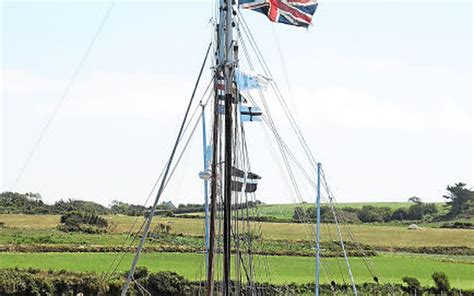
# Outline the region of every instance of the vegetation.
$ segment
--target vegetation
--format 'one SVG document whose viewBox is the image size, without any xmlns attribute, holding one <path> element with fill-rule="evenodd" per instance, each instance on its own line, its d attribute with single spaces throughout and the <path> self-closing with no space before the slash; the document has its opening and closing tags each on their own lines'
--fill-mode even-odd
<svg viewBox="0 0 474 296">
<path fill-rule="evenodd" d="M 44 271 L 33 269 L 2 269 L 0 273 L 0 294 L 8 296 L 15 295 L 77 295 L 81 293 L 85 295 L 118 295 L 124 282 L 123 275 L 118 274 L 108 278 L 102 276 L 95 273 L 84 273 L 61 271 Z M 150 272 L 145 268 L 138 268 L 135 277 L 137 284 L 133 283 L 130 287 L 130 295 L 141 295 L 138 285 L 144 288 L 153 295 L 168 296 L 173 295 L 194 295 L 203 289 L 204 283 L 199 281 L 192 281 L 174 272 Z M 433 288 L 417 286 L 416 294 L 411 291 L 412 286 L 406 287 L 399 284 L 392 285 L 388 284 L 363 283 L 356 286 L 360 295 L 420 295 L 424 292 L 429 294 L 433 294 Z M 277 294 L 288 295 L 313 295 L 315 287 L 313 283 L 292 283 L 278 284 L 258 283 L 256 287 L 261 295 L 273 295 Z M 334 283 L 333 285 L 323 284 L 319 288 L 321 295 L 331 295 L 335 293 L 339 295 L 351 295 L 351 285 Z M 464 291 L 456 289 L 446 291 L 454 295 L 470 295 L 473 291 Z M 241 286 L 241 290 L 244 294 L 250 287 Z M 416 283 L 416 278 L 409 278 Z"/>
<path fill-rule="evenodd" d="M 410 198 L 410 200 L 414 200 L 416 202 L 408 207 L 390 208 L 392 207 L 383 206 L 365 205 L 360 208 L 346 207 L 338 208 L 337 211 L 339 219 L 347 223 L 381 223 L 395 221 L 402 221 L 406 220 L 411 221 L 420 221 L 428 215 L 436 214 L 439 211 L 434 203 L 424 203 L 418 198 Z M 299 206 L 294 209 L 293 217 L 293 221 L 296 222 L 306 223 L 308 221 L 315 221 L 316 217 L 316 208 L 313 206 L 304 208 Z M 321 216 L 321 221 L 324 223 L 334 223 L 334 219 L 332 211 L 329 206 L 322 206 L 320 210 Z"/>
<path fill-rule="evenodd" d="M 435 293 L 441 295 L 448 293 L 451 289 L 448 278 L 444 272 L 434 272 L 431 276 L 435 284 Z"/>
<path fill-rule="evenodd" d="M 67 212 L 74 211 L 93 213 L 97 215 L 106 215 L 111 213 L 111 210 L 99 204 L 93 202 L 70 199 L 66 201 L 61 200 L 51 205 L 44 203 L 40 194 L 36 193 L 29 193 L 23 194 L 11 192 L 4 192 L 0 194 L 0 214 L 63 214 Z"/>
<path fill-rule="evenodd" d="M 112 213 L 117 214 L 132 216 L 143 216 L 147 208 L 143 206 L 137 205 L 133 205 L 115 200 L 112 202 L 111 209 Z"/>
<path fill-rule="evenodd" d="M 461 289 L 474 289 L 474 283 L 471 278 L 474 267 L 472 261 L 458 262 L 446 261 L 438 256 L 393 255 L 383 254 L 370 259 L 370 263 L 376 265 L 379 278 L 381 284 L 387 283 L 402 284 L 401 276 L 416 277 L 424 287 L 433 285 L 432 274 L 437 271 L 443 271 L 448 277 L 452 279 L 455 287 Z M 58 271 L 63 270 L 79 272 L 103 272 L 107 271 L 116 254 L 112 253 L 0 253 L 0 268 L 33 268 Z M 255 264 L 256 272 L 262 275 L 261 280 L 265 281 L 267 269 L 270 273 L 272 283 L 280 285 L 294 282 L 300 284 L 314 282 L 314 258 L 309 257 L 269 256 L 264 258 L 256 255 Z M 201 254 L 183 253 L 143 253 L 140 262 L 140 266 L 145 267 L 151 272 L 169 271 L 177 273 L 190 280 L 201 280 L 205 279 L 204 264 L 205 255 Z M 322 283 L 329 284 L 328 277 L 329 272 L 336 283 L 343 283 L 340 267 L 344 268 L 344 261 L 339 258 L 323 258 L 324 268 L 321 277 Z M 360 284 L 373 282 L 373 275 L 366 269 L 365 261 L 361 258 L 351 258 L 350 263 L 356 282 Z M 121 272 L 127 271 L 134 253 L 127 253 L 116 271 Z"/>
<path fill-rule="evenodd" d="M 466 247 L 470 249 L 474 249 L 474 236 L 472 230 L 458 229 L 425 228 L 415 231 L 406 230 L 406 227 L 379 225 L 354 224 L 350 226 L 350 231 L 359 243 L 365 244 L 377 249 L 407 251 L 419 248 L 455 248 Z M 46 236 L 52 235 L 54 240 L 62 240 L 83 241 L 93 245 L 95 241 L 103 242 L 109 240 L 113 242 L 120 242 L 120 238 L 129 231 L 132 224 L 141 225 L 144 217 L 114 216 L 105 216 L 110 226 L 106 236 L 85 235 L 77 233 L 63 237 L 60 232 L 50 231 L 56 229 L 61 217 L 57 215 L 0 215 L 0 221 L 5 222 L 5 227 L 0 229 L 0 243 L 23 240 L 28 241 L 41 239 Z M 286 240 L 291 241 L 312 240 L 311 232 L 315 229 L 304 224 L 292 223 L 272 223 L 264 222 L 260 223 L 250 222 L 251 227 L 261 229 L 262 240 Z M 189 219 L 156 217 L 153 221 L 153 228 L 160 223 L 171 223 L 172 227 L 170 234 L 204 237 L 204 219 Z M 334 240 L 335 224 L 322 224 L 321 229 L 321 237 L 323 241 Z M 345 240 L 348 240 L 346 226 L 342 227 Z"/>
<path fill-rule="evenodd" d="M 74 232 L 97 233 L 102 233 L 106 232 L 108 225 L 107 220 L 99 216 L 92 213 L 87 213 L 75 211 L 65 213 L 61 216 L 60 221 L 60 225 L 58 225 L 58 230 L 65 232 Z"/>
<path fill-rule="evenodd" d="M 95 273 L 84 273 L 61 271 L 45 271 L 34 269 L 2 269 L 0 273 L 0 295 L 8 295 L 99 295 L 118 295 L 124 282 L 123 275 L 116 275 L 106 278 Z M 173 295 L 195 295 L 203 291 L 204 283 L 199 281 L 192 281 L 174 272 L 161 272 L 151 273 L 145 268 L 138 268 L 135 277 L 135 282 L 130 287 L 130 295 L 142 295 L 140 288 L 144 288 L 152 295 L 168 296 Z M 399 284 L 385 284 L 364 283 L 356 285 L 360 295 L 414 295 L 433 294 L 434 289 L 430 287 L 412 286 L 405 287 Z M 314 295 L 314 283 L 292 283 L 278 284 L 258 283 L 255 288 L 259 290 L 259 295 L 275 295 L 275 293 L 285 295 Z M 333 285 L 323 284 L 319 288 L 321 295 L 331 295 L 335 293 L 343 295 L 351 294 L 351 285 L 334 283 Z M 472 291 L 454 290 L 445 291 L 451 295 L 472 295 Z M 242 294 L 248 294 L 250 287 L 244 285 L 240 287 Z M 410 283 L 419 283 L 417 279 L 410 277 Z M 413 294 L 413 288 L 418 289 Z M 218 282 L 215 289 L 219 289 Z"/>
<path fill-rule="evenodd" d="M 411 295 L 422 295 L 422 287 L 418 279 L 412 277 L 406 276 L 405 275 L 402 279 L 402 280 L 407 286 L 405 290 L 405 291 Z"/>
<path fill-rule="evenodd" d="M 83 293 L 97 295 L 116 295 L 123 282 L 123 274 L 116 274 L 113 279 L 107 281 L 90 272 L 102 272 L 108 269 L 117 252 L 124 252 L 124 259 L 118 267 L 119 273 L 128 270 L 134 249 L 124 242 L 132 225 L 140 226 L 150 208 L 114 201 L 109 208 L 92 202 L 74 200 L 60 201 L 50 205 L 43 202 L 39 194 L 22 194 L 5 192 L 0 195 L 0 268 L 38 268 L 42 270 L 16 270 L 0 271 L 0 295 L 31 295 Z M 356 281 L 362 294 L 390 294 L 393 288 L 397 295 L 446 294 L 454 293 L 451 285 L 462 289 L 474 289 L 474 237 L 471 232 L 474 224 L 473 192 L 461 182 L 447 187 L 446 205 L 425 203 L 418 197 L 412 197 L 405 203 L 337 204 L 339 220 L 350 224 L 340 226 Z M 262 291 L 278 291 L 289 294 L 312 294 L 314 277 L 314 225 L 293 222 L 315 221 L 316 211 L 314 204 L 286 205 L 265 205 L 257 201 L 248 208 L 252 220 L 249 224 L 254 231 L 250 236 L 239 234 L 244 244 L 250 239 L 254 242 L 255 270 L 264 281 L 266 272 L 270 272 L 273 285 L 261 284 Z M 168 202 L 160 204 L 158 212 L 165 217 L 155 217 L 140 263 L 142 267 L 135 277 L 141 285 L 158 295 L 177 295 L 194 291 L 204 277 L 204 237 L 203 204 L 174 205 Z M 325 204 L 321 209 L 321 245 L 324 268 L 322 277 L 324 289 L 329 293 L 331 284 L 328 278 L 333 276 L 339 294 L 350 293 L 350 287 L 344 284 L 342 276 L 345 265 L 337 239 L 332 210 Z M 380 286 L 374 283 L 374 275 L 368 271 L 366 258 L 360 257 L 364 252 L 371 266 L 376 265 Z M 406 226 L 414 222 L 421 227 L 409 231 Z M 397 284 L 390 288 L 387 283 Z M 78 276 L 77 272 L 88 272 Z"/>
<path fill-rule="evenodd" d="M 449 211 L 446 217 L 449 218 L 460 217 L 458 216 L 470 217 L 474 216 L 474 191 L 466 188 L 466 183 L 457 183 L 453 186 L 447 186 L 448 195 L 444 195 L 443 197 L 448 200 L 446 205 L 449 207 Z"/>
</svg>

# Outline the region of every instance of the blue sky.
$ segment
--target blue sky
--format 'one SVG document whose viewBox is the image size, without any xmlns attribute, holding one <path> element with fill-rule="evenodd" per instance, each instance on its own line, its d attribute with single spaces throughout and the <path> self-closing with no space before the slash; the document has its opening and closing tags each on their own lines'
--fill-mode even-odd
<svg viewBox="0 0 474 296">
<path fill-rule="evenodd" d="M 364 2 L 360 3 L 323 1 L 318 8 L 313 26 L 308 30 L 272 24 L 258 13 L 242 11 L 274 74 L 295 113 L 314 153 L 324 166 L 336 195 L 340 201 L 404 201 L 414 194 L 428 201 L 441 201 L 446 185 L 459 181 L 472 183 L 472 4 L 467 2 L 450 3 L 446 2 Z M 114 199 L 142 203 L 167 157 L 211 34 L 212 2 L 150 2 L 118 2 L 62 107 L 15 190 L 22 192 L 41 192 L 48 202 L 68 197 L 93 200 L 106 204 Z M 9 190 L 41 130 L 61 96 L 67 83 L 104 15 L 109 2 L 28 2 L 2 1 L 2 90 L 2 190 Z M 277 181 L 281 179 L 260 126 L 249 126 L 253 169 L 263 175 L 258 198 L 266 202 L 292 202 L 287 190 Z M 178 202 L 201 202 L 201 185 L 196 173 L 201 169 L 199 135 L 182 161 L 183 166 L 163 198 Z M 281 129 L 293 144 L 288 128 L 281 116 Z M 305 196 L 310 201 L 312 192 L 308 190 Z"/>
</svg>

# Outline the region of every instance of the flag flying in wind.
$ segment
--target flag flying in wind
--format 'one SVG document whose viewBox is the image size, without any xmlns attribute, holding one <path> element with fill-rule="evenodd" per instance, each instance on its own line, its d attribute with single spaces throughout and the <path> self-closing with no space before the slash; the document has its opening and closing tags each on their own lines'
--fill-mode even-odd
<svg viewBox="0 0 474 296">
<path fill-rule="evenodd" d="M 239 69 L 236 69 L 235 76 L 235 80 L 239 90 L 241 91 L 254 89 L 265 88 L 271 81 L 271 79 L 264 76 L 263 75 L 252 72 L 247 71 L 243 71 Z"/>
<path fill-rule="evenodd" d="M 265 14 L 271 21 L 290 25 L 307 27 L 311 24 L 313 15 L 318 5 L 317 0 L 239 0 L 240 7 L 246 9 L 250 9 Z"/>
</svg>

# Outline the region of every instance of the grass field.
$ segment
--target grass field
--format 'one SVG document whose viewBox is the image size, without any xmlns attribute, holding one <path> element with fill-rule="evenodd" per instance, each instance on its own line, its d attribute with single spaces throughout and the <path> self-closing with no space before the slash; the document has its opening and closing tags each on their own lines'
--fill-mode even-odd
<svg viewBox="0 0 474 296">
<path fill-rule="evenodd" d="M 382 282 L 400 283 L 403 275 L 413 276 L 418 278 L 423 285 L 432 285 L 431 274 L 435 271 L 442 271 L 447 273 L 453 287 L 468 289 L 474 289 L 474 263 L 472 258 L 460 258 L 460 262 L 450 262 L 438 256 L 386 255 L 382 255 L 371 259 L 370 263 L 376 266 Z M 43 269 L 103 272 L 107 270 L 115 255 L 111 253 L 0 253 L 0 268 L 10 267 L 35 268 Z M 264 267 L 268 265 L 271 281 L 276 284 L 291 283 L 289 282 L 305 283 L 314 281 L 314 258 L 300 257 L 259 257 L 255 259 L 256 272 L 262 276 L 261 281 L 268 281 Z M 140 265 L 145 266 L 152 271 L 174 271 L 192 280 L 200 280 L 204 278 L 204 269 L 203 255 L 195 254 L 169 253 L 144 253 L 141 258 Z M 350 258 L 351 266 L 357 282 L 371 282 L 372 278 L 361 258 Z M 321 280 L 327 282 L 329 273 L 337 282 L 342 282 L 336 258 L 323 259 L 324 266 Z M 117 270 L 126 271 L 130 264 L 133 254 L 126 254 L 125 259 Z M 337 259 L 344 269 L 344 263 L 342 259 Z M 345 270 L 345 281 L 349 280 Z"/>
<path fill-rule="evenodd" d="M 474 249 L 474 234 L 473 230 L 425 228 L 415 231 L 409 231 L 405 227 L 389 226 L 360 225 L 347 225 L 358 242 L 374 246 L 394 247 L 447 246 L 466 246 Z M 36 235 L 37 230 L 52 230 L 59 224 L 59 216 L 47 215 L 0 215 L 0 222 L 5 222 L 5 228 L 0 230 L 0 243 L 6 243 L 5 240 L 13 240 L 12 236 L 22 236 L 21 231 L 25 231 L 25 235 Z M 269 223 L 263 222 L 259 224 L 264 239 L 284 240 L 299 240 L 310 239 L 314 229 L 305 224 L 285 223 Z M 111 234 L 92 236 L 81 234 L 66 234 L 55 232 L 50 233 L 58 236 L 62 239 L 76 239 L 77 237 L 70 237 L 77 235 L 87 243 L 94 244 L 107 243 L 107 239 L 120 240 L 121 235 L 109 236 L 127 232 L 136 218 L 125 216 L 111 216 L 107 218 L 114 224 L 111 230 Z M 185 235 L 203 236 L 203 221 L 199 219 L 165 218 L 156 218 L 153 223 L 171 223 L 173 233 L 181 233 Z M 331 224 L 324 224 L 321 228 L 321 234 L 322 240 L 335 240 L 335 226 Z M 47 231 L 37 235 L 50 235 Z M 144 219 L 139 217 L 139 225 Z"/>
<path fill-rule="evenodd" d="M 287 221 L 291 221 L 296 207 L 301 207 L 305 208 L 314 207 L 314 203 L 306 203 L 302 204 L 283 204 L 259 205 L 257 209 L 258 216 L 272 217 L 278 220 Z M 355 208 L 359 209 L 364 206 L 387 207 L 391 208 L 393 210 L 399 208 L 407 208 L 414 204 L 411 202 L 358 202 L 356 203 L 338 203 L 337 206 L 339 208 Z M 437 207 L 439 212 L 444 212 L 447 210 L 443 207 L 444 203 L 439 202 L 435 203 Z M 204 216 L 203 211 L 198 213 L 193 213 L 193 215 L 199 215 Z"/>
</svg>

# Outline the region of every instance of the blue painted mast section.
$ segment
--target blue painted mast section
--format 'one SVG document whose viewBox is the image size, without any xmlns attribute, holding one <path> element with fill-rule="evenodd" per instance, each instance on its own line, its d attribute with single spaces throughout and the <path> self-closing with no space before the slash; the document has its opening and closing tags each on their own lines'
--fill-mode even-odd
<svg viewBox="0 0 474 296">
<path fill-rule="evenodd" d="M 204 178 L 203 182 L 204 186 L 205 213 L 205 235 L 206 257 L 206 271 L 208 268 L 209 244 L 209 208 L 208 185 L 208 180 Z M 208 161 L 209 163 L 207 152 L 207 141 L 206 124 L 205 111 L 205 107 L 206 106 L 202 105 L 202 127 L 203 133 L 202 131 L 203 141 L 203 167 L 205 175 L 208 171 Z"/>
<path fill-rule="evenodd" d="M 320 216 L 321 194 L 320 186 L 321 182 L 321 163 L 317 163 L 317 186 L 316 209 L 317 210 L 316 217 L 316 269 L 315 292 L 315 296 L 319 296 L 319 291 L 320 269 Z"/>
</svg>

